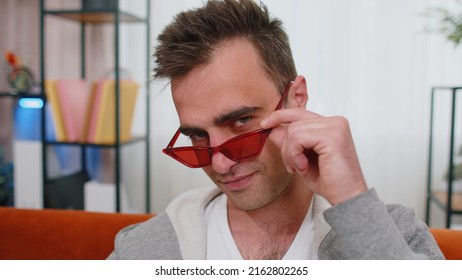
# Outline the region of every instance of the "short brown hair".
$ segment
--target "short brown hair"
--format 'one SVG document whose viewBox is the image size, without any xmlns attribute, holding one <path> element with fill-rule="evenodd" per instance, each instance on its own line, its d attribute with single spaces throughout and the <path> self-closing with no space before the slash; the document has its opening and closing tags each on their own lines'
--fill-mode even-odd
<svg viewBox="0 0 462 280">
<path fill-rule="evenodd" d="M 216 49 L 225 41 L 239 37 L 249 40 L 256 48 L 263 61 L 263 66 L 270 78 L 281 92 L 289 81 L 295 78 L 296 71 L 287 35 L 282 26 L 280 19 L 270 17 L 267 7 L 263 4 L 258 5 L 251 0 L 209 0 L 204 7 L 179 13 L 172 23 L 168 25 L 158 37 L 159 42 L 154 54 L 156 65 L 154 69 L 154 77 L 175 79 L 183 76 L 196 67 L 205 65 L 210 62 Z"/>
</svg>

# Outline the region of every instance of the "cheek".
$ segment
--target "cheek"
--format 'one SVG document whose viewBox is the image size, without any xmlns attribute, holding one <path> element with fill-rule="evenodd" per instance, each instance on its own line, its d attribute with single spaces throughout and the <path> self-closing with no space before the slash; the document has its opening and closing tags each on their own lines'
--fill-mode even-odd
<svg viewBox="0 0 462 280">
<path fill-rule="evenodd" d="M 274 144 L 271 141 L 267 140 L 260 156 L 264 161 L 262 162 L 267 162 L 269 166 L 270 165 L 279 165 L 279 164 L 283 165 L 283 163 L 281 153 L 279 148 Z"/>
<path fill-rule="evenodd" d="M 202 168 L 202 169 L 211 180 L 218 186 L 218 182 L 219 183 L 217 178 L 217 174 L 214 170 L 211 164 L 210 166 L 209 166 Z"/>
<path fill-rule="evenodd" d="M 212 178 L 213 169 L 211 165 L 210 165 L 206 167 L 203 167 L 202 169 L 210 178 Z"/>
</svg>

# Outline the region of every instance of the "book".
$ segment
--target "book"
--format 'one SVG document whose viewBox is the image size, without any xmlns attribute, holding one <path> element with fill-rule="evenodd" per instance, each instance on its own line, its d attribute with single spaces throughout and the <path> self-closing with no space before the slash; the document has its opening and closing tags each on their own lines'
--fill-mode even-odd
<svg viewBox="0 0 462 280">
<path fill-rule="evenodd" d="M 87 109 L 90 93 L 84 80 L 57 80 L 57 90 L 59 98 L 59 103 L 61 106 L 62 113 L 66 134 L 66 140 L 70 142 L 80 142 L 82 138 L 82 134 L 84 133 L 85 124 L 84 124 L 86 117 Z"/>
<path fill-rule="evenodd" d="M 55 133 L 57 141 L 66 141 L 66 134 L 62 116 L 61 110 L 57 88 L 55 80 L 45 80 L 45 91 L 49 106 L 51 107 L 52 119 Z"/>
<path fill-rule="evenodd" d="M 116 132 L 115 128 L 116 118 L 115 110 L 116 82 L 113 80 L 100 80 L 95 88 L 94 100 L 89 134 L 88 141 L 90 143 L 101 144 L 114 144 L 116 140 Z M 119 121 L 120 142 L 126 142 L 132 139 L 131 131 L 132 123 L 136 101 L 138 93 L 139 85 L 133 81 L 125 80 L 120 80 L 120 87 L 119 95 L 120 101 L 119 106 L 120 112 L 119 117 L 120 123 Z"/>
</svg>

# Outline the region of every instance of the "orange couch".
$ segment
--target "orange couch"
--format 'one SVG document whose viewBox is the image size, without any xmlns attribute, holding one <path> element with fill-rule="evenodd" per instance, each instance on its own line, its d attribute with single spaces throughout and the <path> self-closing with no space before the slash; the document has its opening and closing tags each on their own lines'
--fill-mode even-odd
<svg viewBox="0 0 462 280">
<path fill-rule="evenodd" d="M 113 243 L 115 235 L 120 229 L 128 225 L 144 221 L 154 216 L 147 214 L 136 214 L 96 213 L 80 211 L 58 210 L 31 210 L 0 207 L 0 259 L 29 259 L 33 260 L 40 259 L 105 259 L 113 249 Z M 462 260 L 462 231 L 432 228 L 431 231 L 447 259 L 457 259 Z"/>
<path fill-rule="evenodd" d="M 0 259 L 30 259 L 34 260 L 43 259 L 105 259 L 112 251 L 114 247 L 114 238 L 117 232 L 125 226 L 147 220 L 154 215 L 139 214 L 91 213 L 93 212 L 62 210 L 37 210 L 8 208 L 0 207 Z"/>
</svg>

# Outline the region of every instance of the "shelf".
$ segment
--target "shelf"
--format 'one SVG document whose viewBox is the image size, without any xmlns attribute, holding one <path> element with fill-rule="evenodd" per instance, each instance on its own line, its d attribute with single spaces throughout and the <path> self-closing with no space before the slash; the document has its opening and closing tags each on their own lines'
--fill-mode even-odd
<svg viewBox="0 0 462 280">
<path fill-rule="evenodd" d="M 114 144 L 99 144 L 87 143 L 75 142 L 55 141 L 45 141 L 46 146 L 47 145 L 68 145 L 72 146 L 89 147 L 96 147 L 109 148 L 113 148 L 117 146 L 114 142 Z M 119 143 L 121 144 L 119 145 L 126 145 L 144 141 L 146 140 L 146 137 L 142 136 L 138 137 L 133 137 L 133 139 L 129 141 Z"/>
<path fill-rule="evenodd" d="M 1 92 L 0 94 L 0 98 L 3 97 L 18 97 L 18 96 L 17 94 L 7 93 Z"/>
<path fill-rule="evenodd" d="M 115 22 L 115 11 L 113 10 L 59 10 L 49 10 L 44 12 L 45 14 L 49 14 L 72 20 L 83 23 L 101 24 L 106 23 L 111 23 Z M 140 22 L 146 22 L 146 19 L 134 15 L 129 13 L 123 12 L 119 12 L 120 18 L 120 22 L 133 22 L 131 23 Z"/>
<path fill-rule="evenodd" d="M 44 95 L 38 94 L 19 93 L 4 92 L 0 92 L 0 98 L 3 97 L 23 98 L 25 97 L 34 98 L 39 98 L 43 100 L 47 99 L 46 98 Z"/>
<path fill-rule="evenodd" d="M 452 192 L 452 211 L 462 212 L 462 193 L 458 192 L 454 192 L 453 194 Z M 433 192 L 433 197 L 444 206 L 446 207 L 448 202 L 447 197 L 448 197 L 447 192 L 442 191 L 440 192 Z"/>
</svg>

